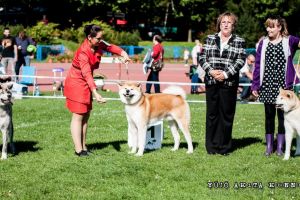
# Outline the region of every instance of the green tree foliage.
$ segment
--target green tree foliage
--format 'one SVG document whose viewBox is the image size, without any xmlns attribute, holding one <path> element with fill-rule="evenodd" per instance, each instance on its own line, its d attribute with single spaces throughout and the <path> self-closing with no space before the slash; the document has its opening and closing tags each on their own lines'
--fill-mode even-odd
<svg viewBox="0 0 300 200">
<path fill-rule="evenodd" d="M 35 26 L 26 28 L 27 34 L 33 38 L 34 38 L 35 41 L 40 44 L 53 44 L 55 40 L 56 39 L 60 36 L 60 32 L 57 28 L 59 24 L 53 23 L 49 23 L 46 25 L 42 22 L 38 22 Z"/>
<path fill-rule="evenodd" d="M 126 31 L 119 32 L 112 29 L 112 27 L 105 23 L 101 21 L 97 20 L 91 20 L 93 21 L 85 22 L 83 23 L 81 27 L 78 28 L 77 36 L 78 34 L 77 40 L 78 42 L 82 42 L 84 40 L 85 36 L 84 31 L 84 27 L 89 24 L 94 24 L 98 25 L 103 28 L 104 34 L 104 40 L 117 45 L 138 45 L 138 42 L 141 40 L 137 31 L 131 32 L 124 32 Z"/>
</svg>

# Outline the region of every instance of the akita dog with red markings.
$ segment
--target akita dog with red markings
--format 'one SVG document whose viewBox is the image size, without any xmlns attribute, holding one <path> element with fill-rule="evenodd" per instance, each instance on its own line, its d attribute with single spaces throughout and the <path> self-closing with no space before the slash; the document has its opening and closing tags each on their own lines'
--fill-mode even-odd
<svg viewBox="0 0 300 200">
<path fill-rule="evenodd" d="M 182 131 L 186 140 L 188 147 L 187 153 L 193 153 L 193 149 L 192 140 L 189 129 L 190 121 L 190 109 L 188 104 L 185 100 L 186 96 L 184 91 L 181 87 L 171 86 L 165 89 L 163 93 L 151 94 L 143 94 L 140 83 L 127 82 L 119 83 L 119 95 L 121 100 L 125 105 L 125 110 L 128 123 L 128 144 L 131 149 L 130 153 L 134 154 L 137 156 L 142 156 L 144 151 L 147 130 L 147 126 L 160 120 L 166 119 L 169 123 L 170 128 L 174 139 L 174 144 L 173 151 L 178 150 L 180 142 L 180 136 L 178 132 L 178 128 Z"/>
</svg>

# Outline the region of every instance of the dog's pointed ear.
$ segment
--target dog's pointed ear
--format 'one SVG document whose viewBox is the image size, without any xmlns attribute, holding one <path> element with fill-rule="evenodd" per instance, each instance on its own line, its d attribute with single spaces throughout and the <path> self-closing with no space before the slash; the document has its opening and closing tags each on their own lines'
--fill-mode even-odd
<svg viewBox="0 0 300 200">
<path fill-rule="evenodd" d="M 141 83 L 139 82 L 137 82 L 136 85 L 136 87 L 141 87 Z"/>
</svg>

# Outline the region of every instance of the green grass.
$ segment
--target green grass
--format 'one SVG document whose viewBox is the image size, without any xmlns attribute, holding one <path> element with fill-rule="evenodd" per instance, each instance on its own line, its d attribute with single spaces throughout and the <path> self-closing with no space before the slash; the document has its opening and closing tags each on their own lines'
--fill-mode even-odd
<svg viewBox="0 0 300 200">
<path fill-rule="evenodd" d="M 205 104 L 190 103 L 192 114 L 191 130 L 195 151 L 192 155 L 187 155 L 186 143 L 183 138 L 180 149 L 176 152 L 171 152 L 173 141 L 170 131 L 166 126 L 162 149 L 145 153 L 143 157 L 137 157 L 128 154 L 127 141 L 127 124 L 123 105 L 118 101 L 108 101 L 105 105 L 94 104 L 90 119 L 87 142 L 89 148 L 93 150 L 94 155 L 84 158 L 75 157 L 69 127 L 71 115 L 64 106 L 64 100 L 44 99 L 24 99 L 16 101 L 13 108 L 16 146 L 19 151 L 18 155 L 9 157 L 7 161 L 0 161 L 0 199 L 52 199 L 177 199 L 300 199 L 299 187 L 292 189 L 278 188 L 272 189 L 268 187 L 268 182 L 282 183 L 287 182 L 293 182 L 300 183 L 298 168 L 300 163 L 300 158 L 296 157 L 284 162 L 281 157 L 274 155 L 268 158 L 263 155 L 265 149 L 264 138 L 264 118 L 262 105 L 252 105 L 238 104 L 235 119 L 233 134 L 235 151 L 227 157 L 207 155 L 204 147 L 205 139 Z M 263 184 L 263 189 L 246 188 L 242 189 L 234 189 L 234 184 L 243 182 L 250 183 L 257 182 Z M 230 189 L 218 188 L 208 189 L 208 182 L 225 182 L 229 183 Z M 104 97 L 117 97 L 112 93 L 104 93 Z M 189 96 L 189 99 L 203 99 L 203 96 Z"/>
</svg>

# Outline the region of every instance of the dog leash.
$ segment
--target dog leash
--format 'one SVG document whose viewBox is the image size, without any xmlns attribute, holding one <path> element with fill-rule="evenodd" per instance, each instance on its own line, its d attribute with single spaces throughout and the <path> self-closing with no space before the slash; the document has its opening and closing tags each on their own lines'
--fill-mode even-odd
<svg viewBox="0 0 300 200">
<path fill-rule="evenodd" d="M 125 64 L 127 79 L 128 81 L 129 79 L 129 73 L 128 62 L 125 62 L 125 61 L 123 57 L 119 56 L 118 59 L 121 63 Z"/>
</svg>

